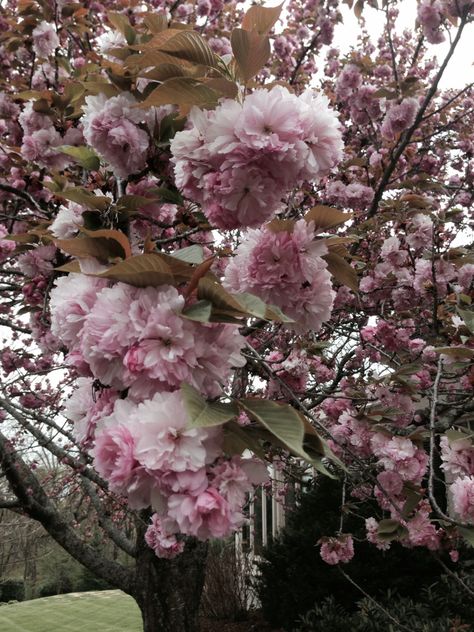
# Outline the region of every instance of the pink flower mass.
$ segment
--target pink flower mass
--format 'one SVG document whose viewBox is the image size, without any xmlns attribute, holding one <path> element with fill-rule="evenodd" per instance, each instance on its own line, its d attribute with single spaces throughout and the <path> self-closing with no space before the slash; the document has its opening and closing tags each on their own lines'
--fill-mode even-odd
<svg viewBox="0 0 474 632">
<path fill-rule="evenodd" d="M 91 451 L 97 471 L 108 480 L 111 489 L 128 497 L 130 503 L 136 508 L 152 506 L 159 517 L 165 521 L 170 535 L 180 533 L 194 536 L 204 540 L 210 537 L 223 537 L 231 534 L 243 521 L 242 509 L 248 493 L 257 485 L 264 483 L 268 477 L 265 466 L 254 459 L 235 458 L 228 460 L 221 457 L 222 432 L 220 428 L 190 428 L 180 392 L 169 393 L 156 393 L 153 398 L 135 405 L 129 398 L 115 401 L 113 411 L 100 419 L 100 427 L 95 436 L 95 445 Z M 157 555 L 168 556 L 158 545 L 153 547 Z"/>
<path fill-rule="evenodd" d="M 331 538 L 322 538 L 320 553 L 322 559 L 329 565 L 336 565 L 340 563 L 347 563 L 353 558 L 354 554 L 353 538 L 349 535 L 340 535 L 342 536 Z"/>
<path fill-rule="evenodd" d="M 185 380 L 211 396 L 219 394 L 219 383 L 228 376 L 232 366 L 241 366 L 246 362 L 239 352 L 243 345 L 243 341 L 236 328 L 230 325 L 194 323 L 179 316 L 185 302 L 174 287 L 162 286 L 158 288 L 136 288 L 120 283 L 110 288 L 105 288 L 99 293 L 84 322 L 79 347 L 80 352 L 92 372 L 104 384 L 119 389 L 130 388 L 130 394 L 136 398 L 150 397 L 157 389 L 174 390 Z M 216 343 L 220 351 L 216 352 Z"/>
<path fill-rule="evenodd" d="M 36 54 L 40 57 L 46 58 L 53 54 L 55 50 L 60 44 L 54 25 L 43 20 L 38 26 L 36 26 L 32 33 L 33 39 L 33 48 Z"/>
<path fill-rule="evenodd" d="M 295 225 L 293 231 L 274 231 L 268 226 L 247 232 L 234 257 L 229 263 L 226 270 L 225 282 L 228 287 L 235 291 L 254 293 L 264 300 L 281 308 L 295 323 L 289 326 L 298 331 L 319 330 L 324 322 L 330 317 L 335 294 L 332 288 L 331 278 L 322 256 L 327 252 L 326 245 L 314 239 L 314 224 L 300 219 Z"/>
<path fill-rule="evenodd" d="M 341 134 L 335 113 L 329 108 L 327 98 L 309 89 L 298 97 L 278 85 L 270 91 L 259 89 L 247 96 L 242 105 L 227 99 L 213 111 L 204 112 L 194 107 L 189 118 L 190 128 L 176 134 L 171 144 L 177 186 L 181 188 L 185 195 L 201 203 L 210 223 L 219 228 L 256 227 L 272 217 L 283 205 L 283 199 L 294 187 L 306 180 L 320 180 L 338 163 L 342 155 Z"/>
<path fill-rule="evenodd" d="M 108 99 L 103 95 L 87 97 L 82 121 L 84 126 L 84 138 L 103 158 L 110 166 L 116 175 L 124 178 L 143 169 L 146 163 L 146 157 L 149 144 L 149 137 L 147 132 L 137 125 L 143 121 L 144 116 L 142 111 L 133 107 L 137 103 L 134 97 L 127 92 L 118 96 Z"/>
</svg>

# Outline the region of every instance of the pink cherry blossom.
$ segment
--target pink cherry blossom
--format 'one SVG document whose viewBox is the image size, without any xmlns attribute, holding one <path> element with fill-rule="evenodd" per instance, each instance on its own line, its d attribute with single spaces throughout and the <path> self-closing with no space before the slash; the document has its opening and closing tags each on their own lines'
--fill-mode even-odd
<svg viewBox="0 0 474 632">
<path fill-rule="evenodd" d="M 286 230 L 275 232 L 267 227 L 261 229 L 248 231 L 245 238 L 237 249 L 236 254 L 226 269 L 225 283 L 231 290 L 254 293 L 265 301 L 278 306 L 291 318 L 297 321 L 291 327 L 298 331 L 319 330 L 324 322 L 329 319 L 335 294 L 332 288 L 331 277 L 322 258 L 326 251 L 325 246 L 320 242 L 314 240 L 313 225 L 300 219 L 295 225 L 292 232 Z"/>
<path fill-rule="evenodd" d="M 212 112 L 203 113 L 194 107 L 189 117 L 190 129 L 177 133 L 171 143 L 176 182 L 186 196 L 202 204 L 204 212 L 215 226 L 226 229 L 241 227 L 258 227 L 281 207 L 281 200 L 292 188 L 305 180 L 320 180 L 341 159 L 342 149 L 341 134 L 335 114 L 328 106 L 328 99 L 309 90 L 297 97 L 284 88 L 277 86 L 270 91 L 258 89 L 244 99 L 242 105 L 227 99 Z"/>
<path fill-rule="evenodd" d="M 219 463 L 215 465 L 212 471 L 213 475 L 213 485 L 227 501 L 232 508 L 239 509 L 245 504 L 246 494 L 252 491 L 254 486 L 260 485 L 268 481 L 268 473 L 264 463 L 256 459 L 243 459 L 240 457 L 234 457 L 230 460 L 223 460 Z"/>
<path fill-rule="evenodd" d="M 135 425 L 135 430 L 137 438 L 134 450 L 134 454 L 138 462 L 150 471 L 165 471 L 169 470 L 175 472 L 198 471 L 205 465 L 213 461 L 219 452 L 219 429 L 210 429 L 188 428 L 188 418 L 179 392 L 172 393 L 156 393 L 152 399 L 139 404 L 130 417 L 130 423 Z"/>
<path fill-rule="evenodd" d="M 51 329 L 54 335 L 70 348 L 75 347 L 79 341 L 79 336 L 86 318 L 92 309 L 100 292 L 108 283 L 104 280 L 77 274 L 72 274 L 57 278 L 50 295 Z"/>
<path fill-rule="evenodd" d="M 368 541 L 376 546 L 380 550 L 389 550 L 391 542 L 381 539 L 378 534 L 379 523 L 377 522 L 375 518 L 371 517 L 365 520 L 366 532 L 366 536 Z"/>
<path fill-rule="evenodd" d="M 149 547 L 153 549 L 158 558 L 172 559 L 181 553 L 184 549 L 184 541 L 178 541 L 175 534 L 168 534 L 163 528 L 163 524 L 158 515 L 156 513 L 151 516 L 151 524 L 149 525 L 145 534 L 145 540 Z"/>
<path fill-rule="evenodd" d="M 21 150 L 21 154 L 25 159 L 41 166 L 59 170 L 65 169 L 71 162 L 70 158 L 56 149 L 60 145 L 64 144 L 59 132 L 51 126 L 34 132 L 29 135 L 24 135 Z"/>
<path fill-rule="evenodd" d="M 143 169 L 145 165 L 149 142 L 148 134 L 137 125 L 144 120 L 143 112 L 133 107 L 136 103 L 135 97 L 128 93 L 124 93 L 108 99 L 103 95 L 87 97 L 82 121 L 84 128 L 84 138 L 110 165 L 117 176 L 124 178 Z"/>
<path fill-rule="evenodd" d="M 139 465 L 134 455 L 134 451 L 135 439 L 130 430 L 126 425 L 120 424 L 107 426 L 96 435 L 94 448 L 91 450 L 91 454 L 94 458 L 94 466 L 101 475 L 108 480 L 111 489 L 119 493 L 125 493 L 131 480 L 133 470 Z"/>
<path fill-rule="evenodd" d="M 233 512 L 224 497 L 213 487 L 209 487 L 197 496 L 178 494 L 171 495 L 168 500 L 168 515 L 177 522 L 180 531 L 185 534 L 194 536 L 204 541 L 210 537 L 222 538 L 229 535 L 243 523 L 243 515 L 239 512 Z"/>
<path fill-rule="evenodd" d="M 52 234 L 59 239 L 68 239 L 74 236 L 83 225 L 84 221 L 82 214 L 85 208 L 75 203 L 70 203 L 66 206 L 61 206 L 55 218 L 50 227 Z"/>
<path fill-rule="evenodd" d="M 211 396 L 216 396 L 220 391 L 219 384 L 227 378 L 232 366 L 243 366 L 245 359 L 239 354 L 244 343 L 235 326 L 197 323 L 180 317 L 185 301 L 175 288 L 169 286 L 136 288 L 118 282 L 114 287 L 105 289 L 100 293 L 85 322 L 81 346 L 82 355 L 89 364 L 93 373 L 105 384 L 120 389 L 131 387 L 130 395 L 138 399 L 151 398 L 156 390 L 175 390 L 184 380 Z"/>
<path fill-rule="evenodd" d="M 2 262 L 11 255 L 11 253 L 15 250 L 16 246 L 14 241 L 6 239 L 5 238 L 8 234 L 7 230 L 4 226 L 0 224 L 0 262 Z"/>
<path fill-rule="evenodd" d="M 353 538 L 349 535 L 342 535 L 338 537 L 324 538 L 320 539 L 321 546 L 320 553 L 321 557 L 327 564 L 334 565 L 341 563 L 347 563 L 353 558 L 354 554 Z"/>
<path fill-rule="evenodd" d="M 54 25 L 43 20 L 39 25 L 34 28 L 32 33 L 33 41 L 33 48 L 35 53 L 40 57 L 46 58 L 53 54 L 55 50 L 60 44 Z"/>
<path fill-rule="evenodd" d="M 444 471 L 456 476 L 463 475 L 474 475 L 474 447 L 469 437 L 464 438 L 460 437 L 455 439 L 450 439 L 446 436 L 442 436 L 440 442 L 442 463 L 441 467 Z"/>
<path fill-rule="evenodd" d="M 81 443 L 87 445 L 92 443 L 97 426 L 101 423 L 102 419 L 110 415 L 113 411 L 114 403 L 118 397 L 118 393 L 110 389 L 94 390 L 93 382 L 92 378 L 78 378 L 73 393 L 66 403 L 64 414 L 66 418 L 73 422 L 73 433 L 76 439 Z"/>
<path fill-rule="evenodd" d="M 407 129 L 414 123 L 416 114 L 419 108 L 419 103 L 414 97 L 407 97 L 400 104 L 396 104 L 391 106 L 386 115 L 382 124 L 381 131 L 382 135 L 388 139 L 393 139 L 393 138 Z"/>
<path fill-rule="evenodd" d="M 461 520 L 470 523 L 474 523 L 474 476 L 460 476 L 454 481 L 450 487 L 450 491 L 452 498 L 454 511 L 458 514 Z"/>
</svg>

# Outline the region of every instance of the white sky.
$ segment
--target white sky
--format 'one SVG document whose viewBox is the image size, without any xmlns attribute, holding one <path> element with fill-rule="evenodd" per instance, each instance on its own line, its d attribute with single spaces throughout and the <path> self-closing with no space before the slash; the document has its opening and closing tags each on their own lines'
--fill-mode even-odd
<svg viewBox="0 0 474 632">
<path fill-rule="evenodd" d="M 470 82 L 474 81 L 474 24 L 472 23 L 465 27 L 461 40 L 448 66 L 440 85 L 441 88 L 459 88 Z M 347 5 L 343 5 L 341 0 L 340 7 L 344 22 L 336 27 L 334 44 L 340 48 L 345 54 L 356 44 L 356 39 L 361 27 L 353 11 Z M 400 13 L 397 23 L 397 31 L 401 32 L 406 28 L 414 28 L 416 18 L 418 2 L 414 0 L 404 0 L 399 4 Z M 383 30 L 385 19 L 384 13 L 366 6 L 363 12 L 363 18 L 365 19 L 368 32 L 374 36 L 373 41 L 377 39 Z M 449 48 L 449 40 L 441 44 L 429 46 L 440 62 L 443 60 Z"/>
</svg>

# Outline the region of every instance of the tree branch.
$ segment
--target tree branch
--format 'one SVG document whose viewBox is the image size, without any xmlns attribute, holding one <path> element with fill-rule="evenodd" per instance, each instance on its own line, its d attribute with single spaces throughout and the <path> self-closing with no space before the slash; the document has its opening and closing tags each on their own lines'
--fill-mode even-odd
<svg viewBox="0 0 474 632">
<path fill-rule="evenodd" d="M 407 632 L 412 632 L 412 629 L 402 624 L 389 612 L 377 601 L 358 584 L 338 565 L 338 570 L 344 577 L 348 581 L 362 594 L 373 604 L 382 612 L 386 615 L 385 616 L 397 626 L 396 630 L 403 630 Z"/>
<path fill-rule="evenodd" d="M 74 458 L 64 449 L 54 443 L 52 439 L 46 436 L 39 428 L 32 424 L 22 415 L 9 402 L 0 397 L 0 405 L 24 428 L 37 440 L 39 445 L 47 450 L 62 462 L 78 472 L 106 491 L 108 491 L 108 485 L 93 469 L 89 467 L 83 462 Z"/>
</svg>

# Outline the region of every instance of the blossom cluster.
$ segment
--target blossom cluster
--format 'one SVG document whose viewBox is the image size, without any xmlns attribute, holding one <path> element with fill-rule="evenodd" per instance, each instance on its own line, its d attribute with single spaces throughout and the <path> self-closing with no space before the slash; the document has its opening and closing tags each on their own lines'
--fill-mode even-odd
<svg viewBox="0 0 474 632">
<path fill-rule="evenodd" d="M 258 229 L 247 231 L 226 269 L 225 283 L 231 290 L 254 293 L 267 302 L 279 306 L 291 318 L 296 321 L 290 326 L 298 331 L 319 330 L 324 322 L 330 318 L 335 294 L 332 288 L 331 276 L 327 269 L 327 265 L 322 256 L 327 254 L 327 249 L 323 242 L 314 240 L 314 224 L 303 219 L 296 222 L 292 230 L 275 231 L 268 225 Z"/>
<path fill-rule="evenodd" d="M 144 120 L 143 112 L 132 107 L 138 103 L 132 94 L 126 92 L 109 99 L 103 94 L 87 97 L 82 120 L 85 139 L 112 168 L 116 175 L 124 178 L 131 174 L 139 172 L 145 167 L 150 135 L 138 125 Z"/>
<path fill-rule="evenodd" d="M 21 147 L 21 154 L 27 160 L 46 168 L 62 170 L 72 163 L 69 157 L 57 148 L 63 145 L 74 145 L 82 143 L 82 133 L 78 128 L 70 127 L 62 137 L 55 127 L 52 120 L 48 115 L 36 112 L 33 108 L 33 102 L 29 101 L 24 108 L 18 119 L 23 131 L 23 137 Z"/>
<path fill-rule="evenodd" d="M 151 506 L 160 517 L 153 522 L 148 538 L 158 555 L 169 557 L 180 552 L 182 547 L 177 534 L 193 535 L 201 539 L 227 536 L 243 522 L 242 508 L 249 492 L 267 478 L 266 467 L 257 460 L 225 457 L 222 448 L 222 428 L 190 428 L 179 387 L 185 381 L 207 396 L 218 396 L 232 368 L 245 364 L 240 352 L 244 340 L 233 325 L 197 323 L 180 316 L 185 299 L 171 286 L 137 288 L 121 283 L 110 286 L 104 279 L 75 274 L 57 279 L 51 294 L 51 331 L 68 350 L 68 361 L 82 377 L 67 406 L 66 415 L 73 423 L 77 440 L 89 448 L 97 470 L 108 482 L 111 490 L 126 497 L 130 506 L 136 509 Z M 101 384 L 94 395 L 94 380 Z"/>
<path fill-rule="evenodd" d="M 186 196 L 202 205 L 203 211 L 212 225 L 222 229 L 231 229 L 241 227 L 257 227 L 283 208 L 283 198 L 295 187 L 306 181 L 321 180 L 342 158 L 342 139 L 336 115 L 329 107 L 327 98 L 309 89 L 298 97 L 279 85 L 270 90 L 258 89 L 244 99 L 242 104 L 226 99 L 214 110 L 205 112 L 194 107 L 189 116 L 190 128 L 176 134 L 171 143 L 172 160 L 175 166 L 176 183 Z"/>
<path fill-rule="evenodd" d="M 137 288 L 120 282 L 109 288 L 105 280 L 80 275 L 59 278 L 51 294 L 51 328 L 53 333 L 69 350 L 69 361 L 81 372 L 87 375 L 91 374 L 103 384 L 121 391 L 127 388 L 129 396 L 138 399 L 149 397 L 156 391 L 177 389 L 183 381 L 190 383 L 208 396 L 218 396 L 232 366 L 242 366 L 245 362 L 239 351 L 245 343 L 236 328 L 230 325 L 199 323 L 182 318 L 180 314 L 184 305 L 184 298 L 172 286 Z"/>
<path fill-rule="evenodd" d="M 95 467 L 109 482 L 110 488 L 117 493 L 125 495 L 131 508 L 140 509 L 151 506 L 159 516 L 162 533 L 167 536 L 178 534 L 192 535 L 204 540 L 210 537 L 226 537 L 243 523 L 242 507 L 254 484 L 263 483 L 267 477 L 266 467 L 258 460 L 235 457 L 229 459 L 222 457 L 222 428 L 190 428 L 180 391 L 170 393 L 158 392 L 151 398 L 137 404 L 128 398 L 116 400 L 111 415 L 102 418 L 92 451 Z"/>
</svg>

